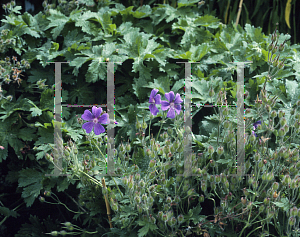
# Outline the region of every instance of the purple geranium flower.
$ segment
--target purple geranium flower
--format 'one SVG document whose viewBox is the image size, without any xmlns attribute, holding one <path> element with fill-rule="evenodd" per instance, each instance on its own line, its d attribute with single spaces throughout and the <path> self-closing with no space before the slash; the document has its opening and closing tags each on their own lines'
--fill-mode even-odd
<svg viewBox="0 0 300 237">
<path fill-rule="evenodd" d="M 174 93 L 173 91 L 169 91 L 171 92 L 165 94 L 165 96 L 168 101 L 162 101 L 161 104 L 161 109 L 164 111 L 168 109 L 169 109 L 168 114 L 167 112 L 167 117 L 174 119 L 175 117 L 175 110 L 179 116 L 181 109 L 181 105 L 179 104 L 183 102 L 184 101 L 180 98 L 180 94 L 178 93 L 177 93 L 174 101 Z"/>
<path fill-rule="evenodd" d="M 254 130 L 259 126 L 257 125 L 261 125 L 261 121 L 260 120 L 256 122 L 253 124 L 253 129 Z M 257 138 L 257 136 L 254 131 L 253 132 L 252 130 L 252 134 L 254 134 Z"/>
<path fill-rule="evenodd" d="M 82 127 L 82 128 L 86 130 L 87 133 L 90 133 L 94 127 L 94 131 L 95 135 L 99 135 L 101 133 L 105 132 L 105 130 L 103 126 L 100 124 L 108 124 L 109 122 L 108 114 L 106 113 L 101 116 L 100 116 L 102 112 L 102 108 L 101 107 L 97 108 L 98 107 L 94 106 L 92 108 L 92 114 L 89 110 L 85 110 L 84 114 L 80 117 L 84 120 L 90 121 L 88 122 L 83 124 Z"/>
<path fill-rule="evenodd" d="M 154 105 L 156 104 L 160 104 L 161 102 L 161 95 L 156 95 L 158 91 L 158 89 L 153 89 L 151 92 L 149 100 L 150 105 L 149 106 L 150 111 L 152 114 L 153 115 L 157 115 L 157 113 L 159 112 L 158 108 Z"/>
</svg>

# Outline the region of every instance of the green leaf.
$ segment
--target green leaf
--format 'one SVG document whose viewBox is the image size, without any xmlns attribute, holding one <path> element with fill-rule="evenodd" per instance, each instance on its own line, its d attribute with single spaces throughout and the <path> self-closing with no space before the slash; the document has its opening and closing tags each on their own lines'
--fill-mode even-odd
<svg viewBox="0 0 300 237">
<path fill-rule="evenodd" d="M 22 197 L 23 197 L 27 207 L 30 207 L 33 203 L 40 193 L 40 191 L 43 187 L 42 185 L 42 181 L 44 177 L 44 174 L 37 171 L 37 170 L 26 168 L 28 169 L 24 169 L 19 172 L 19 177 L 18 181 L 19 185 L 18 186 L 23 188 Z"/>
<path fill-rule="evenodd" d="M 55 9 L 50 9 L 50 16 L 48 17 L 48 21 L 49 19 L 50 21 L 49 25 L 43 30 L 46 30 L 50 28 L 54 27 L 51 32 L 52 35 L 54 40 L 56 40 L 57 36 L 59 36 L 65 25 L 68 22 L 69 18 L 70 17 L 67 17 L 63 14 Z"/>
<path fill-rule="evenodd" d="M 192 1 L 186 0 L 179 0 L 178 3 L 178 9 L 182 7 L 186 7 L 189 6 L 193 7 L 196 5 L 194 4 L 200 2 L 197 0 L 190 0 Z"/>
<path fill-rule="evenodd" d="M 138 233 L 138 237 L 141 237 L 146 236 L 150 229 L 149 225 L 145 225 L 145 226 L 140 229 L 139 229 Z"/>
<path fill-rule="evenodd" d="M 11 216 L 17 218 L 15 217 L 20 216 L 17 212 L 9 209 L 10 208 L 4 207 L 0 207 L 0 214 L 6 216 L 6 217 L 10 217 Z"/>
<path fill-rule="evenodd" d="M 68 178 L 66 177 L 58 177 L 57 187 L 57 191 L 60 192 L 61 192 L 67 189 L 70 183 L 69 182 Z"/>
<path fill-rule="evenodd" d="M 282 199 L 278 202 L 274 202 L 275 205 L 282 208 L 284 211 L 288 211 L 292 206 L 287 198 L 286 197 L 284 198 L 280 198 Z"/>
<path fill-rule="evenodd" d="M 48 88 L 49 89 L 46 89 L 42 92 L 40 102 L 40 106 L 43 110 L 46 109 L 50 109 L 52 112 L 54 108 L 53 101 L 54 97 L 54 93 L 53 90 L 52 90 Z"/>
</svg>

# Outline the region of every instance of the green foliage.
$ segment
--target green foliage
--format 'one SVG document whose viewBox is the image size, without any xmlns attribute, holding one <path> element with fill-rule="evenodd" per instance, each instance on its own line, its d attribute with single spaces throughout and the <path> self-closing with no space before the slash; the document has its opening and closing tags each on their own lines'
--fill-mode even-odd
<svg viewBox="0 0 300 237">
<path fill-rule="evenodd" d="M 40 193 L 40 190 L 43 188 L 42 183 L 43 178 L 44 174 L 40 172 L 33 169 L 24 169 L 19 172 L 19 178 L 18 183 L 19 181 L 19 187 L 23 187 L 22 197 L 23 197 L 27 207 L 30 207 L 33 203 L 34 201 Z"/>
<path fill-rule="evenodd" d="M 148 100 L 151 90 L 155 88 L 163 95 L 171 90 L 182 95 L 185 91 L 185 65 L 175 61 L 192 62 L 192 97 L 194 104 L 216 103 L 220 89 L 226 91 L 228 105 L 235 106 L 236 96 L 236 76 L 237 66 L 233 62 L 253 61 L 245 66 L 245 89 L 250 93 L 245 102 L 246 108 L 253 108 L 257 97 L 264 85 L 267 93 L 279 97 L 274 107 L 276 111 L 283 110 L 288 124 L 293 126 L 294 122 L 291 112 L 300 97 L 299 83 L 300 79 L 299 45 L 291 45 L 288 40 L 279 60 L 286 58 L 284 67 L 272 80 L 265 84 L 268 77 L 268 49 L 272 36 L 266 36 L 261 29 L 248 24 L 243 27 L 231 24 L 223 25 L 217 17 L 204 13 L 208 9 L 194 7 L 198 1 L 182 0 L 173 5 L 159 4 L 152 8 L 148 4 L 136 9 L 114 2 L 100 1 L 91 8 L 93 1 L 79 1 L 79 6 L 72 1 L 61 3 L 55 8 L 45 7 L 45 11 L 33 16 L 29 13 L 19 14 L 20 6 L 11 7 L 1 25 L 1 70 L 7 72 L 0 75 L 1 82 L 0 93 L 0 145 L 5 148 L 0 150 L 0 162 L 9 162 L 9 181 L 14 181 L 12 175 L 16 179 L 27 207 L 31 207 L 43 189 L 68 192 L 73 184 L 82 193 L 79 203 L 74 199 L 78 213 L 74 216 L 75 220 L 79 219 L 89 230 L 97 230 L 96 235 L 108 232 L 108 227 L 98 223 L 108 223 L 102 191 L 93 189 L 100 186 L 101 179 L 95 175 L 105 170 L 105 162 L 101 160 L 106 151 L 105 143 L 100 145 L 99 152 L 95 149 L 98 139 L 87 137 L 78 120 L 86 108 L 63 107 L 61 129 L 62 127 L 64 153 L 69 146 L 72 157 L 63 161 L 63 172 L 72 177 L 45 178 L 45 174 L 53 173 L 54 166 L 51 161 L 54 143 L 54 111 L 53 106 L 55 77 L 54 66 L 48 62 L 70 62 L 62 64 L 62 103 L 74 105 L 106 104 L 107 62 L 114 62 L 115 84 L 115 119 L 118 123 L 115 127 L 115 146 L 118 147 L 122 141 L 128 140 L 132 150 L 126 153 L 127 160 L 120 155 L 114 166 L 128 175 L 136 172 L 136 165 L 143 175 L 148 176 L 150 157 L 146 154 L 147 148 L 141 132 L 135 128 L 136 118 L 140 120 L 144 119 L 147 125 L 151 123 L 153 130 L 145 130 L 146 135 L 157 137 L 161 112 L 151 121 Z M 122 193 L 116 191 L 116 199 L 121 200 L 120 211 L 113 212 L 113 224 L 121 228 L 111 228 L 108 236 L 154 236 L 159 230 L 165 235 L 170 229 L 166 228 L 163 233 L 161 225 L 151 223 L 138 214 L 130 198 L 134 195 L 128 191 L 119 178 L 105 177 L 107 186 L 122 189 Z M 220 119 L 216 109 L 213 114 L 194 122 L 199 134 L 193 134 L 194 150 L 203 152 L 211 145 L 216 149 L 221 142 L 226 143 L 227 134 L 219 128 Z M 175 186 L 163 187 L 162 178 L 145 179 L 147 187 L 158 183 L 156 192 L 155 207 L 148 209 L 143 209 L 144 215 L 151 213 L 156 216 L 164 207 L 166 195 L 175 196 L 177 185 L 183 184 L 171 179 L 178 167 L 163 170 L 164 165 L 162 156 L 157 156 L 157 171 L 168 172 L 167 182 Z M 186 220 L 177 230 L 187 235 L 185 229 L 192 225 L 192 230 L 195 234 L 198 222 L 204 222 L 205 217 L 201 214 L 201 206 L 187 198 L 182 202 L 181 210 Z M 11 74 L 17 62 L 10 63 L 4 61 L 6 55 L 12 56 L 17 55 L 30 63 L 24 63 L 22 70 L 26 72 L 18 86 L 12 80 L 8 82 L 5 78 L 13 78 Z M 220 169 L 226 167 L 229 172 L 234 169 L 233 152 L 230 147 L 226 147 L 224 157 L 211 157 Z M 24 225 L 18 234 L 26 237 L 30 228 L 35 229 L 31 232 L 37 236 L 53 230 L 53 226 L 41 232 L 38 218 L 30 218 L 31 225 Z M 217 224 L 206 224 L 212 237 L 223 234 Z M 17 217 L 18 213 L 12 208 L 0 207 L 2 215 Z M 233 129 L 237 124 L 235 110 L 231 110 L 226 119 L 230 121 Z M 245 117 L 268 120 L 268 116 L 252 111 Z M 168 119 L 161 127 L 161 135 L 172 124 Z M 300 143 L 298 135 L 291 143 L 291 148 L 296 148 Z M 280 34 L 278 44 L 291 37 Z M 279 201 L 273 203 L 287 211 L 286 205 Z M 192 116 L 201 115 L 205 108 L 197 109 Z M 257 147 L 247 145 L 246 150 L 253 153 Z M 213 97 L 208 96 L 210 88 L 216 92 Z M 163 140 L 158 142 L 163 148 L 167 141 Z M 208 160 L 204 159 L 201 168 L 207 165 Z M 182 200 L 186 195 L 186 191 L 181 190 Z M 192 180 L 195 189 L 199 180 Z M 71 144 L 70 140 L 76 142 L 76 150 Z M 82 235 L 88 235 L 88 230 L 82 230 Z M 86 155 L 93 153 L 93 158 L 88 159 Z M 184 161 L 178 156 L 178 165 Z M 276 141 L 270 141 L 274 149 Z M 45 154 L 50 162 L 46 163 Z M 224 191 L 222 197 L 229 194 Z M 242 193 L 237 191 L 238 198 Z M 247 126 L 248 133 L 251 122 Z"/>
</svg>

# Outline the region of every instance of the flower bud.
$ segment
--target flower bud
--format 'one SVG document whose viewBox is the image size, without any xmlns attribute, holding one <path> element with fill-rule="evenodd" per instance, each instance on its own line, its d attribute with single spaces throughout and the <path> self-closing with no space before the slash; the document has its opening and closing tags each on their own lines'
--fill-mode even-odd
<svg viewBox="0 0 300 237">
<path fill-rule="evenodd" d="M 139 130 L 141 128 L 141 124 L 139 122 L 137 118 L 136 123 L 136 130 Z"/>
<path fill-rule="evenodd" d="M 153 168 L 155 166 L 156 162 L 156 160 L 151 160 L 149 164 L 150 168 Z"/>
<path fill-rule="evenodd" d="M 203 193 L 199 198 L 199 201 L 200 203 L 205 201 L 203 200 L 205 199 L 203 195 Z"/>
<path fill-rule="evenodd" d="M 142 199 L 145 203 L 147 200 L 147 195 L 145 194 L 142 195 Z"/>
<path fill-rule="evenodd" d="M 277 114 L 275 110 L 274 109 L 271 113 L 271 117 L 273 118 L 277 116 Z"/>
<path fill-rule="evenodd" d="M 213 89 L 210 89 L 209 92 L 209 96 L 212 97 L 216 94 L 215 93 Z"/>
<path fill-rule="evenodd" d="M 284 116 L 285 116 L 285 112 L 284 112 L 280 110 L 279 113 L 278 117 L 281 118 Z"/>
<path fill-rule="evenodd" d="M 267 112 L 270 112 L 271 110 L 270 104 L 269 106 L 267 103 L 266 108 Z"/>
<path fill-rule="evenodd" d="M 202 182 L 201 184 L 201 188 L 204 193 L 207 189 L 207 186 L 205 182 Z"/>
<path fill-rule="evenodd" d="M 241 201 L 243 205 L 246 205 L 247 201 L 244 197 L 241 197 Z"/>
<path fill-rule="evenodd" d="M 263 182 L 264 181 L 268 178 L 267 177 L 266 173 L 263 173 L 262 178 Z"/>
<path fill-rule="evenodd" d="M 167 197 L 166 199 L 166 203 L 170 204 L 172 202 L 171 197 Z"/>
<path fill-rule="evenodd" d="M 50 197 L 51 195 L 51 191 L 45 191 L 44 194 L 45 196 Z"/>
<path fill-rule="evenodd" d="M 162 220 L 163 214 L 162 210 L 161 212 L 160 210 L 158 213 L 158 218 Z"/>
<path fill-rule="evenodd" d="M 208 152 L 209 154 L 213 154 L 214 152 L 214 148 L 210 145 L 208 148 Z"/>
<path fill-rule="evenodd" d="M 268 197 L 266 198 L 265 198 L 263 202 L 264 202 L 265 205 L 269 205 L 270 201 L 270 198 Z"/>
<path fill-rule="evenodd" d="M 39 198 L 40 202 L 43 202 L 41 203 L 45 202 L 45 198 L 41 196 Z"/>
<path fill-rule="evenodd" d="M 292 216 L 292 217 L 289 218 L 289 224 L 290 226 L 294 226 L 296 221 L 296 218 Z"/>
<path fill-rule="evenodd" d="M 284 44 L 280 44 L 279 46 L 279 50 L 280 52 L 283 51 L 284 47 Z"/>
<path fill-rule="evenodd" d="M 148 148 L 146 152 L 146 153 L 149 157 L 152 153 L 149 148 Z"/>
<path fill-rule="evenodd" d="M 274 46 L 273 43 L 270 43 L 269 47 L 268 45 L 268 50 L 271 51 L 272 51 Z M 273 39 L 273 34 L 272 37 Z M 272 41 L 273 41 L 273 40 L 272 39 Z"/>
<path fill-rule="evenodd" d="M 140 180 L 141 176 L 138 172 L 136 175 L 135 173 L 135 179 L 136 181 Z"/>
<path fill-rule="evenodd" d="M 140 214 L 144 211 L 143 210 L 142 207 L 138 204 L 137 205 L 137 209 Z"/>
<path fill-rule="evenodd" d="M 220 175 L 216 175 L 215 177 L 216 183 L 220 183 L 221 179 Z"/>
<path fill-rule="evenodd" d="M 117 203 L 113 203 L 113 205 L 111 207 L 113 211 L 117 211 L 118 209 L 118 204 Z"/>
<path fill-rule="evenodd" d="M 128 187 L 129 189 L 133 188 L 133 181 L 131 179 L 128 183 Z"/>
<path fill-rule="evenodd" d="M 280 69 L 283 69 L 284 67 L 284 61 L 283 61 L 279 63 L 277 67 Z"/>
<path fill-rule="evenodd" d="M 142 179 L 139 183 L 139 187 L 144 188 L 145 187 L 145 183 Z"/>
<path fill-rule="evenodd" d="M 131 148 L 130 144 L 127 144 L 125 148 L 127 152 L 130 152 Z"/>
<path fill-rule="evenodd" d="M 275 54 L 278 48 L 278 46 L 275 46 L 272 51 L 273 54 Z"/>
<path fill-rule="evenodd" d="M 210 183 L 215 182 L 215 177 L 216 176 L 213 175 L 209 176 L 209 181 L 212 182 Z"/>
<path fill-rule="evenodd" d="M 140 196 L 135 196 L 134 199 L 135 203 L 137 203 L 137 204 L 141 202 L 141 200 Z"/>
<path fill-rule="evenodd" d="M 272 173 L 268 173 L 267 176 L 267 181 L 272 181 L 274 178 L 274 174 Z"/>
<path fill-rule="evenodd" d="M 282 183 L 286 186 L 287 186 L 291 183 L 291 179 L 289 175 L 285 175 L 283 181 L 282 179 Z"/>
<path fill-rule="evenodd" d="M 284 128 L 280 128 L 278 134 L 281 138 L 282 137 L 285 135 L 285 131 Z"/>
<path fill-rule="evenodd" d="M 12 101 L 13 97 L 13 96 L 10 95 L 6 97 L 8 101 Z"/>
<path fill-rule="evenodd" d="M 58 232 L 56 231 L 52 231 L 51 234 L 51 236 L 58 236 Z"/>
<path fill-rule="evenodd" d="M 162 219 L 165 223 L 168 219 L 166 214 L 165 214 L 162 216 Z"/>
<path fill-rule="evenodd" d="M 184 217 L 181 213 L 180 216 L 179 214 L 177 218 L 178 222 L 179 223 L 181 223 L 179 224 L 183 223 L 184 219 Z"/>
<path fill-rule="evenodd" d="M 218 147 L 217 152 L 217 153 L 220 157 L 224 152 L 224 148 L 222 147 Z"/>
<path fill-rule="evenodd" d="M 230 188 L 229 187 L 229 183 L 228 180 L 226 180 L 224 186 L 225 184 L 226 189 Z"/>
<path fill-rule="evenodd" d="M 283 116 L 280 120 L 280 125 L 283 126 L 287 123 L 285 116 L 284 118 Z"/>
</svg>

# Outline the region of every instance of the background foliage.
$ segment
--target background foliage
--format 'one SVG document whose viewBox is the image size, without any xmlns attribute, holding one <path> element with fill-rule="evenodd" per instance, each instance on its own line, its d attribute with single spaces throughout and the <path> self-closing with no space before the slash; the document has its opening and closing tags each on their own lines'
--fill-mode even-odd
<svg viewBox="0 0 300 237">
<path fill-rule="evenodd" d="M 46 61 L 71 61 L 62 66 L 62 103 L 71 104 L 106 104 L 106 65 L 99 62 L 114 61 L 122 61 L 121 65 L 115 64 L 115 119 L 118 123 L 115 128 L 116 140 L 116 147 L 123 141 L 130 140 L 132 147 L 138 131 L 135 126 L 136 119 L 149 123 L 148 97 L 152 89 L 157 88 L 163 94 L 171 90 L 184 95 L 184 65 L 175 62 L 200 62 L 192 66 L 193 84 L 193 103 L 211 103 L 207 88 L 211 87 L 216 91 L 226 86 L 229 104 L 234 104 L 236 93 L 236 66 L 228 62 L 237 61 L 253 61 L 245 68 L 245 89 L 250 92 L 245 101 L 246 108 L 252 107 L 266 77 L 268 48 L 271 41 L 270 33 L 275 27 L 274 13 L 268 17 L 274 19 L 266 31 L 252 26 L 251 21 L 260 17 L 259 13 L 254 11 L 252 16 L 247 15 L 247 5 L 244 5 L 240 23 L 251 23 L 235 27 L 231 20 L 235 18 L 236 4 L 224 11 L 225 5 L 220 3 L 220 18 L 213 16 L 213 5 L 211 1 L 201 7 L 197 6 L 198 1 L 182 1 L 148 6 L 145 0 L 140 8 L 135 8 L 142 2 L 136 2 L 128 6 L 113 1 L 80 1 L 78 6 L 74 1 L 52 5 L 43 2 L 44 11 L 34 15 L 28 13 L 20 14 L 21 7 L 17 5 L 12 7 L 1 21 L 1 70 L 0 144 L 4 149 L 0 149 L 1 175 L 1 214 L 4 219 L 0 226 L 2 235 L 7 235 L 13 226 L 19 232 L 17 236 L 24 236 L 32 227 L 37 236 L 59 227 L 59 223 L 52 220 L 70 220 L 74 217 L 80 226 L 90 230 L 96 229 L 102 234 L 109 228 L 107 221 L 99 215 L 94 216 L 89 213 L 74 215 L 57 205 L 54 213 L 53 208 L 38 203 L 38 196 L 46 190 L 53 190 L 70 209 L 77 209 L 75 197 L 82 201 L 87 197 L 102 197 L 101 191 L 82 187 L 77 182 L 61 177 L 50 178 L 44 176 L 54 169 L 45 158 L 45 153 L 50 151 L 53 144 L 53 96 L 54 73 L 53 66 Z M 280 34 L 279 44 L 288 38 L 287 45 L 281 55 L 286 58 L 285 67 L 266 88 L 269 93 L 279 96 L 279 102 L 287 115 L 299 97 L 299 45 L 290 43 L 291 36 Z M 203 151 L 211 132 L 215 127 L 214 110 L 193 107 L 193 132 L 198 141 L 193 146 L 194 151 Z M 89 143 L 75 116 L 84 113 L 84 108 L 62 108 L 64 144 L 70 139 L 77 142 L 80 153 L 84 153 Z M 13 79 L 12 70 L 17 64 L 11 57 L 16 56 L 18 61 L 25 60 L 18 83 Z M 99 202 L 88 207 L 96 213 L 106 214 L 103 204 L 103 199 L 99 198 Z M 151 133 L 156 136 L 159 126 L 158 119 L 153 119 Z M 227 25 L 220 23 L 224 13 L 228 16 Z M 168 121 L 163 127 L 163 131 L 173 125 Z M 296 27 L 293 19 L 290 23 L 292 30 Z M 279 28 L 284 25 L 281 16 Z M 138 144 L 131 154 L 138 151 Z M 283 9 L 278 1 L 277 9 Z"/>
</svg>

